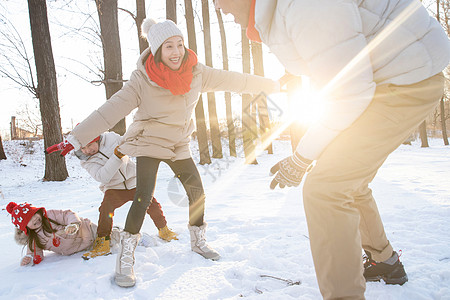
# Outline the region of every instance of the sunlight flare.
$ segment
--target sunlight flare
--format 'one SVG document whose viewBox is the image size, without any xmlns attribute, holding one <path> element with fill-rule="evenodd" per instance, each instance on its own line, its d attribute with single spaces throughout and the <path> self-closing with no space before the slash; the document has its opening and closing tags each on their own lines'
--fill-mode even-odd
<svg viewBox="0 0 450 300">
<path fill-rule="evenodd" d="M 399 26 L 410 18 L 420 7 L 420 2 L 412 2 L 409 6 L 404 9 L 385 29 L 372 40 L 339 72 L 320 90 L 314 90 L 309 82 L 308 77 L 302 77 L 303 81 L 301 89 L 294 94 L 294 104 L 289 109 L 288 115 L 278 127 L 273 128 L 262 136 L 260 144 L 255 147 L 255 151 L 252 154 L 246 161 L 251 161 L 264 151 L 276 138 L 294 122 L 300 122 L 308 126 L 321 121 L 320 120 L 327 112 L 327 102 L 331 100 L 333 95 L 337 91 L 354 78 L 361 75 L 364 70 L 360 69 L 360 63 L 369 57 L 371 52 L 390 36 Z M 227 174 L 234 174 L 225 178 L 221 178 L 214 185 L 214 192 L 221 192 L 227 189 L 236 177 L 242 176 L 251 165 L 244 164 L 239 166 L 233 167 L 232 171 Z M 386 58 L 390 53 L 385 53 Z"/>
<path fill-rule="evenodd" d="M 295 122 L 306 126 L 310 126 L 316 123 L 321 121 L 325 114 L 327 107 L 326 101 L 321 92 L 316 90 L 311 86 L 309 78 L 305 77 L 307 78 L 302 79 L 302 87 L 292 94 L 292 106 L 289 110 L 290 115 L 289 117 L 290 123 Z"/>
</svg>

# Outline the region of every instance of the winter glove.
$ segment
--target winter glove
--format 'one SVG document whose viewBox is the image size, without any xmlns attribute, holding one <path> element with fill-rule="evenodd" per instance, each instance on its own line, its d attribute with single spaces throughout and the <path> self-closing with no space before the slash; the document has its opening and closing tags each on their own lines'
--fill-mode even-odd
<svg viewBox="0 0 450 300">
<path fill-rule="evenodd" d="M 120 159 L 122 159 L 125 155 L 118 150 L 118 147 L 120 146 L 116 146 L 116 148 L 114 150 L 114 154 Z"/>
<path fill-rule="evenodd" d="M 70 223 L 72 224 L 67 225 L 64 230 L 66 234 L 71 235 L 72 235 L 76 234 L 79 229 L 79 224 L 75 223 Z"/>
<path fill-rule="evenodd" d="M 270 171 L 271 176 L 277 174 L 270 184 L 270 188 L 273 189 L 279 184 L 280 188 L 295 186 L 299 185 L 305 173 L 309 170 L 312 160 L 306 159 L 296 152 L 295 151 L 293 155 L 282 160 L 273 166 Z"/>
<path fill-rule="evenodd" d="M 49 147 L 44 151 L 46 155 L 54 152 L 62 150 L 61 151 L 60 155 L 63 156 L 64 156 L 69 152 L 74 149 L 73 145 L 66 140 L 65 141 L 58 144 L 53 145 Z"/>
</svg>

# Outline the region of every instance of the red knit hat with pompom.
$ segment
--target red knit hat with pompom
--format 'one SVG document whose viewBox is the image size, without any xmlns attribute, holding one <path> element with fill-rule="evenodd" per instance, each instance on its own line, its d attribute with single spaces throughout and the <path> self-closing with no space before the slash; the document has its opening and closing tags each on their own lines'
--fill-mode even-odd
<svg viewBox="0 0 450 300">
<path fill-rule="evenodd" d="M 92 140 L 89 144 L 91 144 L 92 143 L 100 140 L 100 136 L 98 136 Z"/>
<path fill-rule="evenodd" d="M 11 202 L 7 205 L 6 210 L 11 214 L 12 222 L 15 226 L 21 230 L 27 235 L 27 225 L 35 213 L 41 209 L 44 217 L 48 218 L 47 213 L 44 207 L 34 207 L 27 203 L 19 204 L 14 203 L 16 202 Z M 36 242 L 34 242 L 34 250 L 33 263 L 38 264 L 42 261 L 42 257 L 36 254 Z M 56 248 L 60 245 L 60 241 L 53 232 L 53 244 Z"/>
<path fill-rule="evenodd" d="M 6 209 L 11 215 L 12 223 L 26 234 L 27 234 L 27 229 L 26 227 L 28 223 L 33 216 L 38 210 L 42 209 L 45 217 L 46 217 L 46 212 L 45 208 L 41 207 L 34 207 L 27 203 L 19 204 L 14 203 L 16 202 L 11 202 L 7 205 Z"/>
</svg>

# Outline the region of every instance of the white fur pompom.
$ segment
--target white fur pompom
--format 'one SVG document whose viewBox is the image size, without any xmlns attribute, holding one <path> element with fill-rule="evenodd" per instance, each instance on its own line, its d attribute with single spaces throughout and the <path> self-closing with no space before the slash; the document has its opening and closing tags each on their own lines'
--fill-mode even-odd
<svg viewBox="0 0 450 300">
<path fill-rule="evenodd" d="M 150 29 L 150 27 L 156 24 L 156 22 L 155 20 L 150 18 L 146 18 L 142 23 L 141 28 L 143 37 L 147 37 L 147 35 Z"/>
</svg>

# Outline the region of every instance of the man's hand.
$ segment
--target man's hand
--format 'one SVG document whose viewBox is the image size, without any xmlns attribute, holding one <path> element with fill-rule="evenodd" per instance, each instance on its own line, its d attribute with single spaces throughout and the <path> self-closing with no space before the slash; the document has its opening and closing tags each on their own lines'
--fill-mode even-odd
<svg viewBox="0 0 450 300">
<path fill-rule="evenodd" d="M 293 155 L 282 160 L 276 164 L 271 168 L 270 173 L 272 175 L 277 174 L 270 184 L 270 188 L 273 189 L 278 185 L 282 188 L 286 186 L 290 187 L 293 186 L 298 186 L 301 182 L 302 179 L 312 162 L 312 160 L 307 159 L 301 156 L 295 151 Z"/>
<path fill-rule="evenodd" d="M 61 151 L 60 155 L 63 156 L 64 156 L 72 150 L 74 149 L 73 145 L 71 144 L 66 140 L 65 141 L 58 144 L 53 145 L 49 147 L 44 151 L 46 155 L 54 152 L 57 151 Z"/>
</svg>

